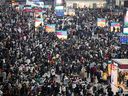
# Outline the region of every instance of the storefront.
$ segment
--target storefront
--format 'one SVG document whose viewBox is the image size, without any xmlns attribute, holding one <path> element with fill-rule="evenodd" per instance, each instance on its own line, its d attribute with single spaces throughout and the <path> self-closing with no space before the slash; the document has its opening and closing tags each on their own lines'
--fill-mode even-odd
<svg viewBox="0 0 128 96">
<path fill-rule="evenodd" d="M 65 13 L 63 14 L 73 16 L 75 15 L 75 9 L 71 8 L 65 8 Z"/>
<path fill-rule="evenodd" d="M 106 5 L 106 0 L 98 0 L 100 1 L 96 0 L 65 0 L 66 6 L 67 7 L 79 8 L 77 7 L 82 8 L 86 7 L 93 8 L 99 8 L 107 6 Z"/>
<path fill-rule="evenodd" d="M 122 90 L 128 91 L 128 59 L 113 59 L 111 63 L 112 64 L 108 64 L 108 74 L 110 74 L 111 78 L 111 83 L 112 89 L 114 92 L 115 94 L 118 90 L 118 86 L 122 87 L 124 89 Z"/>
</svg>

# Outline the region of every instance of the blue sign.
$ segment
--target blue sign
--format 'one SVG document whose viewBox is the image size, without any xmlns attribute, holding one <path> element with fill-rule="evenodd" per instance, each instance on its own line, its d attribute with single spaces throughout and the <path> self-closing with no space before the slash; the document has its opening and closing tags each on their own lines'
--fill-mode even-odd
<svg viewBox="0 0 128 96">
<path fill-rule="evenodd" d="M 120 43 L 123 44 L 128 44 L 128 36 L 121 36 L 120 39 Z"/>
<path fill-rule="evenodd" d="M 64 16 L 64 10 L 56 10 L 55 13 L 56 11 L 56 16 L 60 16 L 60 17 Z"/>
</svg>

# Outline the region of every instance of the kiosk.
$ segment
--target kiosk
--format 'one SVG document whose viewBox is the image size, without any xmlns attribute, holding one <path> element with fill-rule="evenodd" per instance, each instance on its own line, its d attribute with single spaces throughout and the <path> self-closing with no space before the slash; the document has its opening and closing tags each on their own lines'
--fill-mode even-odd
<svg viewBox="0 0 128 96">
<path fill-rule="evenodd" d="M 128 91 L 128 59 L 112 59 L 111 66 L 110 70 L 108 70 L 112 72 L 110 72 L 111 78 L 111 82 L 112 90 L 115 94 L 118 90 L 118 86 L 122 87 L 124 91 Z M 109 66 L 110 68 L 110 65 Z"/>
</svg>

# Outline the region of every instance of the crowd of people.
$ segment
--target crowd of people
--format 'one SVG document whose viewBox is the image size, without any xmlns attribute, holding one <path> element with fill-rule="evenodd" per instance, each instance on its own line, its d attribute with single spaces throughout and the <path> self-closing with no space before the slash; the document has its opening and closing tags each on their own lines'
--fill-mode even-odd
<svg viewBox="0 0 128 96">
<path fill-rule="evenodd" d="M 114 96 L 110 83 L 110 78 L 107 73 L 107 63 L 113 58 L 128 58 L 128 46 L 122 45 L 119 41 L 119 39 L 116 32 L 110 32 L 108 25 L 104 28 L 97 27 L 97 18 L 105 18 L 109 21 L 108 24 L 113 21 L 117 21 L 123 24 L 123 12 L 118 15 L 109 11 L 105 9 L 99 9 L 79 8 L 75 9 L 75 16 L 65 16 L 62 18 L 57 17 L 52 10 L 48 9 L 46 13 L 44 13 L 44 25 L 41 25 L 39 29 L 35 31 L 33 20 L 33 16 L 31 14 L 23 12 L 14 8 L 15 7 L 5 4 L 0 6 L 0 96 Z M 61 30 L 68 30 L 68 40 L 62 40 L 58 39 L 55 33 L 47 33 L 45 29 L 45 24 L 56 24 L 56 29 Z M 115 96 L 123 96 L 122 91 L 118 91 Z"/>
</svg>

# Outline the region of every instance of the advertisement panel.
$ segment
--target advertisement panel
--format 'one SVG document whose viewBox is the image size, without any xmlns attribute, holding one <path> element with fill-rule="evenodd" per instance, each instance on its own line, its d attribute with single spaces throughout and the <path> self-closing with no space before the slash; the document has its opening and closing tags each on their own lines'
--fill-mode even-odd
<svg viewBox="0 0 128 96">
<path fill-rule="evenodd" d="M 97 18 L 97 26 L 101 27 L 105 27 L 106 25 L 106 19 L 104 18 Z"/>
<path fill-rule="evenodd" d="M 108 75 L 111 76 L 111 64 L 108 64 Z"/>
<path fill-rule="evenodd" d="M 44 18 L 36 18 L 35 21 L 35 27 L 36 29 L 43 25 L 44 24 L 43 19 Z"/>
<path fill-rule="evenodd" d="M 118 75 L 117 70 L 117 66 L 113 64 L 111 64 L 111 83 L 115 85 L 117 85 L 117 73 Z"/>
<path fill-rule="evenodd" d="M 23 10 L 24 6 L 24 5 L 19 4 L 19 9 L 22 10 Z"/>
<path fill-rule="evenodd" d="M 113 32 L 119 32 L 120 30 L 120 23 L 114 22 L 112 22 L 111 25 L 111 32 L 115 31 Z"/>
<path fill-rule="evenodd" d="M 43 18 L 42 12 L 34 12 L 34 17 L 37 18 Z"/>
<path fill-rule="evenodd" d="M 128 27 L 128 16 L 125 16 L 124 21 L 124 27 Z"/>
<path fill-rule="evenodd" d="M 65 8 L 65 10 L 64 14 L 66 15 L 75 16 L 75 9 L 71 8 Z"/>
<path fill-rule="evenodd" d="M 111 63 L 111 86 L 112 90 L 114 93 L 114 95 L 117 91 L 117 88 L 114 87 L 118 85 L 118 64 L 114 62 L 113 63 L 112 65 Z"/>
<path fill-rule="evenodd" d="M 67 39 L 68 38 L 67 31 L 59 30 L 56 32 L 57 37 L 60 39 Z"/>
<path fill-rule="evenodd" d="M 128 36 L 120 36 L 119 40 L 120 38 L 120 43 L 123 44 L 128 44 Z"/>
<path fill-rule="evenodd" d="M 44 9 L 45 7 L 47 9 L 53 7 L 50 5 L 44 5 Z"/>
<path fill-rule="evenodd" d="M 23 10 L 25 12 L 32 12 L 33 11 L 31 5 L 24 5 Z"/>
<path fill-rule="evenodd" d="M 46 28 L 46 32 L 55 32 L 55 26 L 57 25 L 53 24 L 47 24 L 45 28 Z"/>
<path fill-rule="evenodd" d="M 124 34 L 128 34 L 128 27 L 124 28 L 123 27 L 123 32 Z"/>
<path fill-rule="evenodd" d="M 55 12 L 56 16 L 60 17 L 64 16 L 64 6 L 56 6 L 55 8 Z"/>
<path fill-rule="evenodd" d="M 128 34 L 128 11 L 127 11 L 125 16 L 124 19 L 124 25 L 123 32 L 124 34 Z"/>
<path fill-rule="evenodd" d="M 41 1 L 43 0 L 26 0 L 26 4 L 29 5 L 31 5 L 33 7 L 39 7 L 44 8 L 44 2 Z"/>
<path fill-rule="evenodd" d="M 55 5 L 58 6 L 62 6 L 64 2 L 63 0 L 55 0 Z"/>
</svg>

